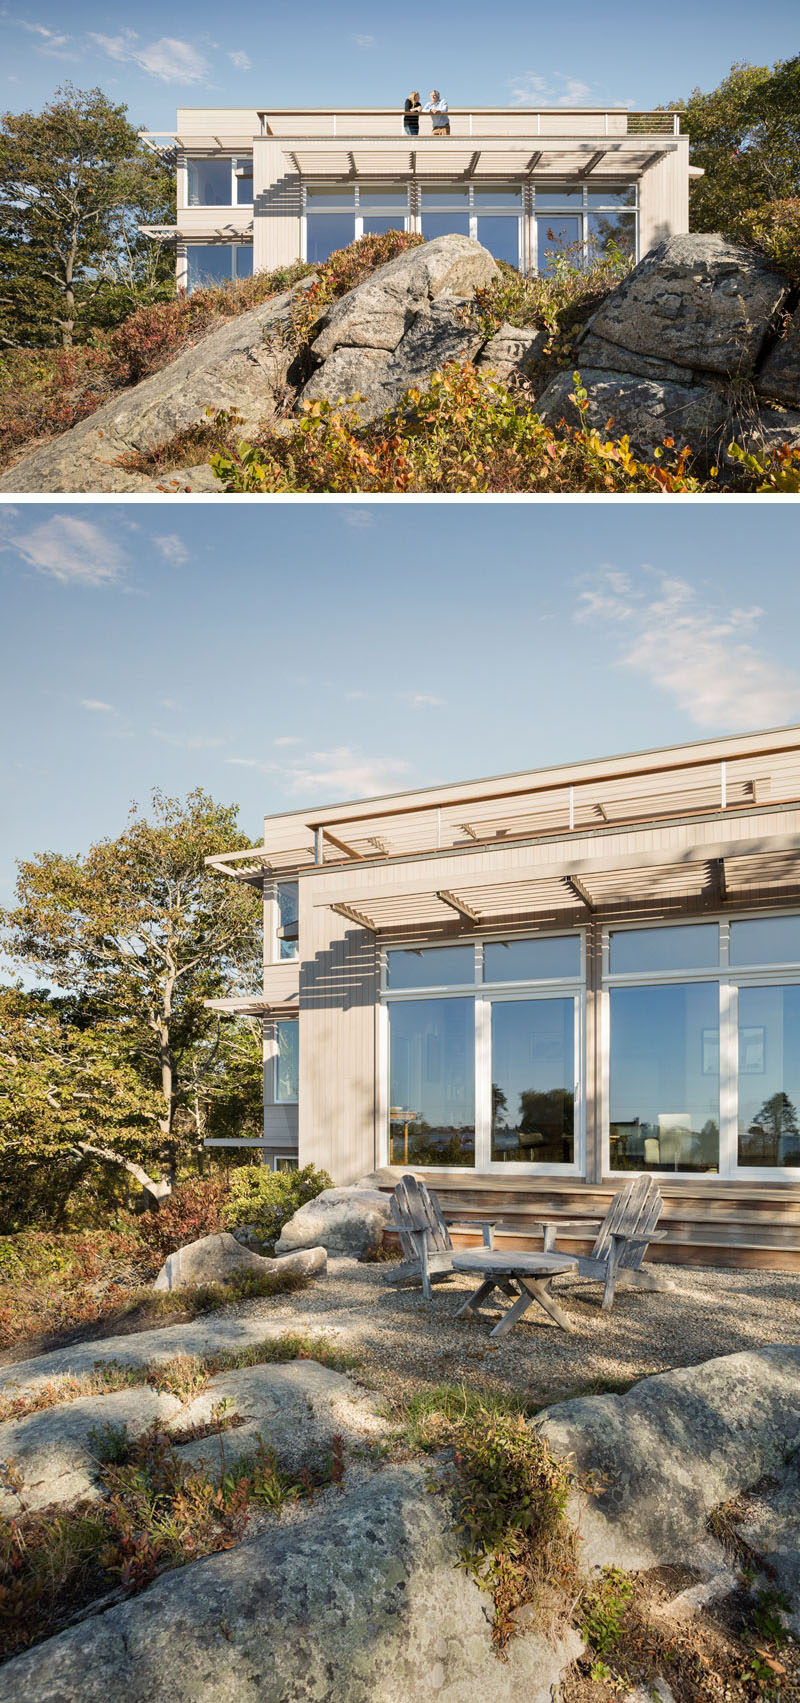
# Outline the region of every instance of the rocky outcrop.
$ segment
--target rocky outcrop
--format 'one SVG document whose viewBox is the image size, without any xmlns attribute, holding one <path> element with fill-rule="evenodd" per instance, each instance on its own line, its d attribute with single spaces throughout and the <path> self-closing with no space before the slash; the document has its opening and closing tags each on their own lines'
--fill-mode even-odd
<svg viewBox="0 0 800 1703">
<path fill-rule="evenodd" d="M 636 452 L 649 457 L 671 435 L 679 448 L 688 443 L 702 460 L 716 459 L 733 438 L 751 450 L 800 441 L 800 331 L 796 317 L 787 331 L 782 321 L 793 294 L 787 281 L 753 253 L 713 234 L 672 237 L 656 246 L 595 312 L 578 341 L 574 363 L 589 400 L 584 413 L 569 399 L 575 388 L 572 371 L 558 374 L 539 399 L 538 412 L 548 424 L 583 424 L 629 436 Z"/>
<path fill-rule="evenodd" d="M 485 345 L 477 359 L 476 365 L 505 386 L 530 377 L 532 369 L 544 350 L 550 335 L 545 329 L 520 328 L 505 322 Z"/>
<path fill-rule="evenodd" d="M 384 1230 L 390 1218 L 390 1196 L 377 1190 L 357 1186 L 350 1188 L 334 1188 L 326 1190 L 302 1206 L 284 1226 L 276 1246 L 276 1255 L 287 1255 L 296 1250 L 320 1247 L 332 1254 L 361 1258 L 368 1250 L 382 1246 Z"/>
<path fill-rule="evenodd" d="M 312 330 L 308 352 L 316 367 L 299 393 L 297 407 L 320 399 L 333 403 L 359 395 L 356 409 L 362 420 L 375 418 L 394 405 L 410 387 L 422 385 L 449 361 L 473 359 L 483 347 L 484 336 L 458 309 L 473 297 L 476 289 L 491 282 L 498 270 L 492 255 L 478 243 L 461 235 L 448 235 L 407 251 L 374 272 L 370 278 L 331 306 Z"/>
<path fill-rule="evenodd" d="M 286 1273 L 308 1276 L 324 1274 L 327 1266 L 327 1256 L 324 1246 L 303 1243 L 301 1252 L 284 1251 L 286 1257 L 270 1259 L 253 1252 L 227 1232 L 206 1236 L 182 1247 L 169 1255 L 152 1286 L 159 1291 L 173 1290 L 197 1284 L 224 1283 L 239 1273 L 250 1273 L 257 1276 L 276 1276 Z"/>
<path fill-rule="evenodd" d="M 235 1549 L 164 1576 L 142 1594 L 45 1642 L 0 1669 L 0 1703 L 108 1703 L 109 1698 L 137 1703 L 307 1703 L 457 1703 L 473 1695 L 486 1703 L 550 1703 L 559 1674 L 582 1647 L 574 1630 L 554 1647 L 536 1633 L 511 1640 L 507 1662 L 499 1661 L 491 1644 L 490 1599 L 458 1566 L 458 1543 L 445 1500 L 430 1494 L 428 1468 L 415 1464 L 389 1468 L 362 1486 L 316 1508 L 302 1523 L 275 1526 Z"/>
<path fill-rule="evenodd" d="M 581 1520 L 585 1559 L 590 1565 L 638 1569 L 675 1562 L 709 1568 L 720 1564 L 723 1556 L 707 1525 L 709 1513 L 770 1476 L 777 1491 L 788 1491 L 798 1478 L 795 1457 L 800 1449 L 800 1346 L 769 1346 L 644 1379 L 624 1395 L 581 1398 L 552 1407 L 534 1421 L 558 1457 L 571 1456 L 578 1476 L 597 1480 L 598 1492 L 582 1497 Z"/>
<path fill-rule="evenodd" d="M 124 471 L 119 464 L 134 453 L 149 454 L 171 442 L 178 434 L 205 422 L 207 413 L 235 409 L 243 416 L 243 433 L 271 416 L 285 383 L 288 366 L 294 352 L 289 335 L 292 297 L 309 286 L 310 278 L 292 290 L 230 320 L 207 335 L 156 374 L 125 391 L 57 439 L 32 452 L 0 476 L 0 490 L 19 492 L 141 492 L 169 485 L 172 475 L 150 479 Z M 180 481 L 194 489 L 218 488 L 208 467 Z"/>
</svg>

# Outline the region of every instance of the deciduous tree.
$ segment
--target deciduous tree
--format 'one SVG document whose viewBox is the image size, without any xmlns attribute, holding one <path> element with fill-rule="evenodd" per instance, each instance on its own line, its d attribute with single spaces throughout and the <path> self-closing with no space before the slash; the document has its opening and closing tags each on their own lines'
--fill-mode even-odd
<svg viewBox="0 0 800 1703">
<path fill-rule="evenodd" d="M 139 223 L 162 223 L 172 218 L 174 184 L 160 160 L 144 148 L 127 117 L 127 107 L 114 104 L 98 89 L 80 92 L 67 83 L 39 113 L 3 114 L 0 131 L 0 340 L 11 347 L 63 344 L 86 338 L 94 325 L 112 323 L 143 303 L 169 294 L 174 287 L 174 270 L 166 253 L 155 256 L 150 242 L 138 232 Z"/>
<path fill-rule="evenodd" d="M 693 230 L 727 232 L 742 214 L 774 200 L 796 196 L 800 187 L 800 55 L 769 67 L 736 63 L 718 88 L 707 94 L 695 88 L 689 97 L 669 104 L 681 113 L 682 129 L 691 136 L 690 161 L 703 169 L 704 176 L 692 180 L 690 190 L 690 223 Z"/>
<path fill-rule="evenodd" d="M 258 985 L 261 949 L 260 908 L 256 894 L 248 887 L 216 875 L 206 867 L 205 858 L 223 850 L 246 849 L 251 843 L 238 827 L 235 807 L 219 806 L 199 788 L 182 801 L 154 791 L 148 816 L 133 807 L 126 830 L 114 840 L 102 840 L 81 857 L 48 851 L 19 865 L 16 905 L 0 917 L 7 929 L 9 954 L 57 987 L 98 1003 L 109 1022 L 117 1025 L 146 1090 L 159 1094 L 158 1126 L 163 1158 L 174 1176 L 182 1139 L 182 1114 L 193 1111 L 203 1077 L 214 1069 L 217 1019 L 203 1001 Z"/>
</svg>

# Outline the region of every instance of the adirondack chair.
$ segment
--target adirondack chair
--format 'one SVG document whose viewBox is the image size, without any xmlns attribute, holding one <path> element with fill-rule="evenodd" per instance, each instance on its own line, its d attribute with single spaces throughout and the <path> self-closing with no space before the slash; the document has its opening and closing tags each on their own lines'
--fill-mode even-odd
<svg viewBox="0 0 800 1703">
<path fill-rule="evenodd" d="M 429 1192 L 424 1181 L 407 1174 L 401 1178 L 391 1198 L 390 1209 L 406 1262 L 398 1272 L 392 1274 L 392 1280 L 401 1283 L 421 1281 L 424 1299 L 431 1300 L 431 1281 L 453 1274 L 453 1246 L 448 1227 L 436 1197 Z M 484 1247 L 494 1247 L 495 1221 L 477 1221 L 482 1231 Z M 469 1226 L 474 1229 L 477 1223 L 473 1219 Z M 462 1221 L 450 1218 L 449 1222 L 454 1224 Z"/>
<path fill-rule="evenodd" d="M 641 1268 L 649 1242 L 665 1239 L 666 1231 L 655 1229 L 665 1203 L 652 1176 L 640 1175 L 614 1197 L 604 1221 L 550 1221 L 539 1223 L 544 1235 L 544 1252 L 554 1252 L 557 1234 L 577 1235 L 600 1226 L 590 1256 L 577 1256 L 579 1275 L 604 1281 L 602 1311 L 612 1307 L 617 1281 L 643 1289 L 664 1291 L 674 1287 L 669 1280 Z"/>
</svg>

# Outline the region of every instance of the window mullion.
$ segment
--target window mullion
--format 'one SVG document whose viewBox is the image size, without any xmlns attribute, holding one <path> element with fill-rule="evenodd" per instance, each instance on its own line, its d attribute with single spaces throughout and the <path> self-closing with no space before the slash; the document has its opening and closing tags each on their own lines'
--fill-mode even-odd
<svg viewBox="0 0 800 1703">
<path fill-rule="evenodd" d="M 480 1172 L 488 1170 L 491 1157 L 491 1003 L 489 999 L 476 996 L 475 1003 L 475 1169 Z"/>
<path fill-rule="evenodd" d="M 723 981 L 720 985 L 720 1079 L 719 1090 L 720 1098 L 719 1173 L 721 1177 L 734 1177 L 737 1170 L 738 1142 L 738 989 L 734 984 Z"/>
</svg>

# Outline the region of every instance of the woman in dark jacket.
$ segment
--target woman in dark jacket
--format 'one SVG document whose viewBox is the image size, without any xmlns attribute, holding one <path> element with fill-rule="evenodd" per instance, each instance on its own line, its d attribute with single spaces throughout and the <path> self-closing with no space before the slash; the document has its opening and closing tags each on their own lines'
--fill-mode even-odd
<svg viewBox="0 0 800 1703">
<path fill-rule="evenodd" d="M 419 115 L 421 111 L 420 95 L 418 91 L 412 91 L 410 95 L 405 101 L 404 112 L 404 131 L 406 135 L 419 136 Z"/>
</svg>

